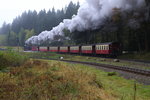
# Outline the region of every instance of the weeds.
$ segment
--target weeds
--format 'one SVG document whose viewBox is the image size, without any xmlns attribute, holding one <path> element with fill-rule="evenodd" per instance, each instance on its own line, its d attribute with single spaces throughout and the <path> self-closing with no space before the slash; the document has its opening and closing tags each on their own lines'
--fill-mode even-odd
<svg viewBox="0 0 150 100">
<path fill-rule="evenodd" d="M 132 86 L 131 86 L 126 81 L 122 79 L 120 82 L 120 78 L 113 74 L 110 78 L 107 73 L 102 72 L 96 69 L 83 66 L 75 64 L 70 64 L 59 62 L 54 61 L 36 60 L 30 59 L 30 60 L 23 64 L 22 66 L 18 67 L 12 67 L 10 68 L 10 72 L 0 72 L 0 100 L 132 100 L 133 98 L 132 91 L 133 93 L 133 83 Z M 149 97 L 148 92 L 150 91 L 146 88 L 145 90 L 139 92 L 139 88 L 140 90 L 144 86 L 137 84 L 137 93 L 136 91 L 137 100 L 150 100 L 148 99 L 144 99 Z M 119 95 L 118 93 L 119 90 Z"/>
<path fill-rule="evenodd" d="M 108 75 L 109 76 L 113 76 L 118 74 L 115 72 L 108 72 L 107 76 Z"/>
<path fill-rule="evenodd" d="M 79 69 L 74 67 L 70 67 L 66 64 L 58 62 L 49 62 L 37 60 L 34 60 L 30 59 L 32 60 L 26 62 L 25 64 L 20 67 L 11 68 L 9 73 L 3 73 L 3 77 L 1 74 L 0 77 L 0 92 L 1 92 L 0 96 L 0 100 L 86 100 L 90 98 L 90 100 L 100 100 L 103 98 L 103 94 L 107 95 L 112 98 L 111 99 L 107 98 L 102 100 L 115 100 L 113 96 L 110 94 L 106 94 L 104 90 L 100 87 L 102 87 L 102 84 L 99 79 L 98 81 L 95 75 Z"/>
<path fill-rule="evenodd" d="M 17 53 L 12 51 L 8 51 L 2 52 L 0 50 L 0 70 L 2 70 L 4 68 L 8 67 L 13 66 L 13 67 L 22 65 L 27 59 L 27 57 L 25 56 L 23 56 Z"/>
</svg>

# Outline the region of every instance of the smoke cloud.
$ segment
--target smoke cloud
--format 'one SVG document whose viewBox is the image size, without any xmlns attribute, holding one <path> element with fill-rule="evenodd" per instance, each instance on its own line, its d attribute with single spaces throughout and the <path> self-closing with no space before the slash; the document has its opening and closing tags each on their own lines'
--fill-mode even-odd
<svg viewBox="0 0 150 100">
<path fill-rule="evenodd" d="M 45 31 L 41 32 L 38 36 L 34 36 L 30 38 L 26 41 L 26 44 L 31 44 L 35 45 L 43 43 L 45 41 L 49 41 L 53 39 L 54 35 L 63 35 L 63 30 L 66 29 L 70 31 L 70 32 L 77 31 L 92 30 L 100 28 L 103 23 L 104 18 L 107 17 L 111 17 L 113 10 L 113 8 L 118 8 L 122 11 L 129 11 L 134 10 L 138 11 L 139 10 L 145 6 L 145 0 L 86 0 L 86 2 L 80 6 L 80 7 L 77 14 L 72 17 L 72 19 L 64 19 L 59 25 L 55 27 L 50 31 Z"/>
</svg>

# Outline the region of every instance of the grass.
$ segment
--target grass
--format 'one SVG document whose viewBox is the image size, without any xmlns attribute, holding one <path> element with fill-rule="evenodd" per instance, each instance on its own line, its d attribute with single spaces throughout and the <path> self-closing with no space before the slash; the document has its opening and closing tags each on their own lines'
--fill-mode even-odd
<svg viewBox="0 0 150 100">
<path fill-rule="evenodd" d="M 119 100 L 133 100 L 134 90 L 134 80 L 127 80 L 123 78 L 117 76 L 116 73 L 112 72 L 111 74 L 110 72 L 108 73 L 98 70 L 94 69 L 96 68 L 92 68 L 84 66 L 82 67 L 84 71 L 85 70 L 92 72 L 90 73 L 94 73 L 96 74 L 98 79 L 100 79 L 102 83 L 104 88 L 111 94 L 120 98 Z M 135 100 L 149 100 L 150 98 L 150 94 L 149 96 L 150 90 L 150 86 L 145 86 L 137 83 L 137 97 L 136 97 L 137 99 Z"/>
<path fill-rule="evenodd" d="M 13 51 L 11 50 L 15 51 L 19 52 L 17 51 L 22 52 L 23 51 L 23 47 L 19 46 L 0 46 L 0 48 L 7 49 L 9 52 L 10 50 Z"/>
<path fill-rule="evenodd" d="M 53 62 L 51 61 L 48 63 L 44 61 L 36 60 L 31 60 L 27 62 L 27 63 L 20 67 L 16 68 L 11 68 L 9 73 L 0 72 L 0 89 L 1 93 L 0 96 L 0 100 L 89 100 L 115 100 L 115 99 L 112 95 L 107 93 L 98 82 L 99 82 L 96 78 L 94 74 L 91 74 L 86 72 L 82 70 L 66 64 L 58 62 Z"/>
<path fill-rule="evenodd" d="M 129 54 L 123 55 L 118 57 L 120 58 L 129 59 L 142 60 L 150 61 L 150 52 L 146 52 L 146 54 L 144 51 L 143 53 Z"/>
<path fill-rule="evenodd" d="M 133 100 L 134 90 L 134 81 L 132 80 L 127 80 L 121 77 L 117 76 L 117 74 L 113 72 L 109 72 L 109 73 L 87 66 L 79 64 L 72 64 L 61 62 L 56 61 L 36 60 L 31 59 L 21 66 L 19 67 L 11 67 L 9 72 L 0 72 L 0 100 Z M 150 86 L 146 86 L 137 83 L 137 91 L 136 100 L 150 100 Z"/>
<path fill-rule="evenodd" d="M 27 57 L 23 55 L 18 54 L 17 52 L 11 51 L 0 51 L 0 71 L 3 69 L 7 68 L 5 67 L 13 66 L 14 67 L 19 66 L 24 63 L 27 59 Z"/>
<path fill-rule="evenodd" d="M 114 62 L 113 59 L 108 59 L 97 57 L 93 57 L 81 56 L 77 55 L 61 54 L 52 53 L 42 52 L 32 52 L 28 53 L 24 53 L 22 54 L 27 55 L 34 58 L 47 58 L 56 59 L 60 59 L 58 58 L 62 56 L 66 60 L 80 61 L 93 62 L 104 64 L 108 64 L 111 65 L 120 66 L 125 67 L 123 66 L 127 67 L 131 67 L 143 69 L 150 69 L 150 64 L 143 64 L 134 62 L 122 61 L 118 62 Z"/>
</svg>

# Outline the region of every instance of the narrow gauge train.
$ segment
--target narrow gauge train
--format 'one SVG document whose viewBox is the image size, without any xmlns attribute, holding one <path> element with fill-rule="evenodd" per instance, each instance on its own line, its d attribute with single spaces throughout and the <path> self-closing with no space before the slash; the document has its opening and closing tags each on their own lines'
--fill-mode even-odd
<svg viewBox="0 0 150 100">
<path fill-rule="evenodd" d="M 51 52 L 64 53 L 79 54 L 100 55 L 116 56 L 120 54 L 121 52 L 121 46 L 119 42 L 111 42 L 107 43 L 103 43 L 88 45 L 72 46 L 34 46 L 28 47 L 30 46 L 25 46 L 25 50 L 37 51 L 46 52 Z"/>
</svg>

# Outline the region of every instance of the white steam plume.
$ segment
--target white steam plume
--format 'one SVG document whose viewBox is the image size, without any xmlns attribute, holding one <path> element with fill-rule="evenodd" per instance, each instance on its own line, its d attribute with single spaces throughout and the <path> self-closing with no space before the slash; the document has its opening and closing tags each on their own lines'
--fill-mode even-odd
<svg viewBox="0 0 150 100">
<path fill-rule="evenodd" d="M 111 17 L 112 11 L 113 13 L 113 8 L 117 8 L 121 9 L 121 11 L 139 10 L 143 7 L 145 6 L 145 0 L 85 0 L 87 1 L 83 4 L 81 6 L 78 11 L 77 15 L 75 15 L 71 18 L 73 19 L 64 19 L 62 23 L 55 27 L 50 31 L 45 31 L 41 32 L 38 36 L 34 36 L 30 38 L 26 41 L 26 44 L 39 44 L 43 42 L 48 40 L 52 40 L 54 35 L 62 35 L 63 33 L 63 29 L 67 29 L 71 32 L 76 31 L 92 30 L 99 28 L 103 23 L 104 18 L 107 17 Z"/>
</svg>

